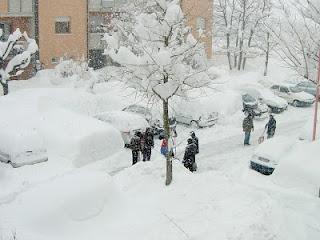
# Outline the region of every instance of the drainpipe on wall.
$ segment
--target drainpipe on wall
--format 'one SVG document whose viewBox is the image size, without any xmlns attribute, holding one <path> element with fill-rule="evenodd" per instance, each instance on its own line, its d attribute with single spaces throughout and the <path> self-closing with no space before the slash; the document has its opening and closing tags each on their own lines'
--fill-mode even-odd
<svg viewBox="0 0 320 240">
<path fill-rule="evenodd" d="M 89 22 L 90 24 L 89 17 L 90 19 L 89 12 L 89 0 L 86 0 L 87 7 L 86 11 L 87 17 L 87 29 L 86 27 L 87 34 L 86 45 L 87 45 L 86 58 L 89 65 Z"/>
<path fill-rule="evenodd" d="M 33 7 L 34 29 L 34 38 L 36 42 L 38 45 L 39 47 L 39 0 L 33 0 Z M 40 58 L 40 53 L 39 55 L 40 48 L 35 54 L 35 60 L 39 60 Z"/>
</svg>

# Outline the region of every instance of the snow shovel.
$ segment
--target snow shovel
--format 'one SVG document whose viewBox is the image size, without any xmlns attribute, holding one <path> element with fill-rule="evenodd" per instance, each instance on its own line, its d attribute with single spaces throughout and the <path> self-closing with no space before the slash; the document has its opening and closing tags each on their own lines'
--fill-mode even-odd
<svg viewBox="0 0 320 240">
<path fill-rule="evenodd" d="M 263 143 L 265 139 L 264 135 L 265 133 L 265 128 L 263 132 L 263 134 L 259 137 L 258 141 L 258 145 L 259 144 Z"/>
</svg>

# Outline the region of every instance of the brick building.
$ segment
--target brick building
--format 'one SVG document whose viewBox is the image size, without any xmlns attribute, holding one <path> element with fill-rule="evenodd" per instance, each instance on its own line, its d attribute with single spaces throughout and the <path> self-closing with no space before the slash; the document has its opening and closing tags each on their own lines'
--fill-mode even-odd
<svg viewBox="0 0 320 240">
<path fill-rule="evenodd" d="M 113 12 L 118 6 L 125 3 L 130 0 L 0 0 L 0 26 L 4 31 L 4 38 L 18 27 L 23 31 L 27 31 L 29 35 L 37 40 L 39 47 L 39 53 L 37 56 L 46 68 L 52 68 L 58 63 L 61 58 L 72 58 L 77 60 L 82 59 L 89 60 L 90 65 L 97 68 L 103 66 L 107 60 L 103 54 L 104 45 L 101 39 L 103 35 L 103 29 L 100 27 L 108 24 L 114 13 Z M 200 37 L 205 44 L 208 57 L 212 58 L 212 0 L 181 0 L 182 8 L 187 18 L 189 25 L 192 29 L 193 33 L 196 37 Z"/>
</svg>

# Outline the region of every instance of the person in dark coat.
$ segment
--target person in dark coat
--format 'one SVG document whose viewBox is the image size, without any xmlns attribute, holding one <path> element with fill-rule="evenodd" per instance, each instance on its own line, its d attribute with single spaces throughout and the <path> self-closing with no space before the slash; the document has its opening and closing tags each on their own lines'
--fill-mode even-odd
<svg viewBox="0 0 320 240">
<path fill-rule="evenodd" d="M 268 139 L 273 137 L 275 133 L 276 127 L 276 121 L 273 116 L 274 115 L 270 114 L 269 120 L 265 127 L 265 128 L 267 131 L 267 137 Z"/>
<path fill-rule="evenodd" d="M 199 140 L 197 136 L 196 137 L 195 132 L 191 131 L 190 134 L 191 137 L 193 141 L 196 146 L 196 154 L 200 153 L 199 152 Z"/>
<path fill-rule="evenodd" d="M 197 148 L 192 138 L 189 138 L 188 140 L 188 144 L 185 150 L 184 159 L 183 157 L 183 162 L 184 166 L 190 170 L 191 172 L 195 171 L 194 167 L 195 163 L 195 159 L 196 151 Z"/>
<path fill-rule="evenodd" d="M 132 151 L 132 165 L 133 165 L 137 163 L 139 159 L 141 148 L 141 139 L 142 135 L 141 132 L 136 132 L 132 138 L 130 142 L 130 148 Z"/>
<path fill-rule="evenodd" d="M 151 128 L 147 128 L 145 134 L 143 136 L 143 144 L 142 149 L 143 161 L 150 161 L 151 157 L 152 148 L 154 148 L 154 136 L 152 131 Z"/>
<path fill-rule="evenodd" d="M 253 119 L 253 115 L 252 114 L 248 114 L 248 116 L 244 118 L 242 128 L 243 126 L 243 132 L 245 133 L 244 144 L 245 145 L 250 145 L 250 139 L 251 131 L 254 131 Z"/>
</svg>

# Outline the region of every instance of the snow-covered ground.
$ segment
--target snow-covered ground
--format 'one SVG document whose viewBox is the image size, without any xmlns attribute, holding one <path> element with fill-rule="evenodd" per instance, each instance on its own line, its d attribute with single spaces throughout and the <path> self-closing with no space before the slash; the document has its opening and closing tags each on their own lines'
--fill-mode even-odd
<svg viewBox="0 0 320 240">
<path fill-rule="evenodd" d="M 112 129 L 98 125 L 91 117 L 100 112 L 119 110 L 130 104 L 143 102 L 132 91 L 123 88 L 116 82 L 108 82 L 95 87 L 96 94 L 89 93 L 80 88 L 74 88 L 74 84 L 51 84 L 62 80 L 52 81 L 53 73 L 43 73 L 38 78 L 24 82 L 11 82 L 12 93 L 7 97 L 0 97 L 1 114 L 7 115 L 7 120 L 20 114 L 28 122 L 25 127 L 32 127 L 40 121 L 47 123 L 39 128 L 40 134 L 51 138 L 43 140 L 45 145 L 48 140 L 51 151 L 47 162 L 14 169 L 9 165 L 0 163 L 0 239 L 8 240 L 15 234 L 18 240 L 41 240 L 100 239 L 125 240 L 129 239 L 164 240 L 194 239 L 249 240 L 312 240 L 320 239 L 320 202 L 316 194 L 302 191 L 287 184 L 279 184 L 279 174 L 264 176 L 249 169 L 249 161 L 258 143 L 258 137 L 262 134 L 266 120 L 256 121 L 251 147 L 243 147 L 242 119 L 243 115 L 240 109 L 229 108 L 217 125 L 210 128 L 194 129 L 184 125 L 178 125 L 177 152 L 173 165 L 174 179 L 170 187 L 165 187 L 165 161 L 160 152 L 160 142 L 156 140 L 156 146 L 153 152 L 152 161 L 131 166 L 131 151 L 117 147 L 117 140 L 106 138 L 104 134 L 95 133 L 101 131 L 111 131 L 113 138 L 118 138 Z M 287 72 L 275 64 L 270 67 L 270 76 L 264 79 L 256 69 L 242 74 L 228 73 L 220 66 L 215 66 L 213 70 L 219 77 L 213 86 L 220 94 L 224 91 L 236 91 L 238 85 L 255 83 L 265 87 L 272 81 L 282 81 L 292 77 Z M 281 114 L 275 116 L 277 123 L 277 135 L 283 135 L 293 139 L 298 139 L 300 130 L 310 118 L 313 108 L 296 108 L 289 106 L 288 110 Z M 181 163 L 188 136 L 191 129 L 195 131 L 200 141 L 200 152 L 197 156 L 198 171 L 193 174 L 187 171 Z M 111 142 L 106 148 L 112 155 L 106 156 L 101 145 L 102 141 Z M 94 144 L 100 154 L 94 158 L 88 158 Z M 88 125 L 86 129 L 81 129 L 81 123 Z M 37 119 L 28 118 L 30 113 Z M 92 139 L 93 143 L 81 139 Z M 64 153 L 64 157 L 53 153 Z M 31 109 L 30 112 L 22 110 L 26 108 Z M 212 96 L 211 92 L 202 94 Z M 221 97 L 221 101 L 229 101 Z M 68 145 L 72 139 L 74 144 Z M 71 152 L 78 154 L 67 155 Z M 14 127 L 9 130 L 15 132 Z"/>
</svg>

